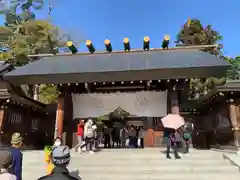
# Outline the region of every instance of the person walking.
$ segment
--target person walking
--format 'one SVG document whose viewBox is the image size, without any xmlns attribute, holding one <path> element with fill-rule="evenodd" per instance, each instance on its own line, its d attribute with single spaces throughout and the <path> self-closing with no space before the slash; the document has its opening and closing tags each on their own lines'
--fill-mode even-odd
<svg viewBox="0 0 240 180">
<path fill-rule="evenodd" d="M 11 142 L 11 146 L 12 147 L 8 148 L 9 153 L 10 152 L 12 156 L 12 169 L 13 173 L 17 178 L 17 180 L 22 180 L 22 162 L 23 156 L 21 150 L 20 152 L 20 148 L 22 148 L 23 144 L 23 139 L 20 133 L 15 133 L 12 135 Z"/>
<path fill-rule="evenodd" d="M 77 145 L 75 147 L 75 152 L 77 152 L 79 150 L 80 153 L 82 153 L 82 148 L 84 136 L 84 120 L 82 120 L 78 123 L 77 128 Z"/>
<path fill-rule="evenodd" d="M 54 169 L 52 170 L 51 174 L 50 174 L 46 176 L 41 177 L 37 180 L 77 180 L 79 179 L 72 176 L 71 176 L 69 171 L 67 168 L 68 164 L 69 165 L 71 157 L 69 148 L 66 146 L 56 146 L 52 151 L 52 161 L 54 165 Z"/>
<path fill-rule="evenodd" d="M 94 152 L 93 150 L 94 138 L 94 134 L 95 130 L 96 130 L 92 119 L 87 119 L 89 120 L 85 123 L 84 128 L 84 136 L 87 149 L 90 153 L 91 154 L 95 153 Z"/>
<path fill-rule="evenodd" d="M 177 145 L 178 141 L 179 143 L 181 139 L 180 134 L 177 130 L 171 129 L 169 133 L 168 141 L 167 142 L 167 146 L 166 155 L 168 159 L 171 159 L 170 153 L 170 149 L 172 148 L 174 152 L 175 159 L 179 159 L 181 158 L 178 154 Z"/>
<path fill-rule="evenodd" d="M 12 156 L 10 152 L 6 151 L 0 151 L 0 180 L 17 180 L 17 177 L 14 175 L 10 173 L 9 174 L 9 170 L 12 164 Z"/>
</svg>

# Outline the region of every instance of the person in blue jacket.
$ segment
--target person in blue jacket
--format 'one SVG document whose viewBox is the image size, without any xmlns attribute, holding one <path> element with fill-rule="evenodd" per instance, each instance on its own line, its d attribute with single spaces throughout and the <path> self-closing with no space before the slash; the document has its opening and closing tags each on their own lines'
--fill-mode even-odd
<svg viewBox="0 0 240 180">
<path fill-rule="evenodd" d="M 20 150 L 23 144 L 23 139 L 20 133 L 15 133 L 12 135 L 11 142 L 11 147 L 7 149 L 11 153 L 12 157 L 12 172 L 17 178 L 17 180 L 22 180 L 22 164 L 23 156 L 21 151 Z"/>
</svg>

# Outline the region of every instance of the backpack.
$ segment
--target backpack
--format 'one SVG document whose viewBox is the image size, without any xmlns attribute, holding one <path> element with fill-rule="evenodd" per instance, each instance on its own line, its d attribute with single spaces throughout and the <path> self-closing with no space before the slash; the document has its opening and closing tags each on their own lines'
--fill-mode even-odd
<svg viewBox="0 0 240 180">
<path fill-rule="evenodd" d="M 92 127 L 88 127 L 86 132 L 85 136 L 89 138 L 93 138 L 94 134 L 94 129 Z"/>
<path fill-rule="evenodd" d="M 185 133 L 184 132 L 183 137 L 185 140 L 189 140 L 191 137 L 190 133 Z"/>
</svg>

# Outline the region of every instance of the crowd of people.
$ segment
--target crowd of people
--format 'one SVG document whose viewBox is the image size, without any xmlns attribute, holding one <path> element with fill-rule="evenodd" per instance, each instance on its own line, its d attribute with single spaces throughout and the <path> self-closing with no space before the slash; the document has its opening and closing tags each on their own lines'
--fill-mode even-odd
<svg viewBox="0 0 240 180">
<path fill-rule="evenodd" d="M 23 145 L 23 139 L 20 133 L 15 133 L 12 135 L 11 142 L 11 147 L 1 148 L 0 153 L 0 180 L 22 180 L 22 167 L 23 155 L 21 151 L 21 149 Z M 66 146 L 63 145 L 61 138 L 56 138 L 54 141 L 53 145 L 51 148 L 51 153 L 47 154 L 45 161 L 47 165 L 47 175 L 39 178 L 38 180 L 55 180 L 53 179 L 60 180 L 77 180 L 78 178 L 71 176 L 69 171 L 68 171 L 67 167 L 70 162 L 71 157 L 70 153 L 70 149 Z"/>
<path fill-rule="evenodd" d="M 22 136 L 18 133 L 13 133 L 11 140 L 11 146 L 0 150 L 0 180 L 22 180 L 22 164 L 23 156 L 21 150 L 23 144 L 23 140 Z M 68 147 L 64 146 L 61 138 L 56 138 L 53 144 L 50 148 L 49 152 L 46 152 L 45 161 L 47 166 L 46 171 L 46 176 L 39 178 L 39 180 L 58 179 L 64 180 L 70 179 L 74 180 L 75 178 L 71 176 L 67 168 L 70 161 L 70 151 Z M 119 129 L 113 128 L 111 132 L 109 128 L 104 128 L 104 143 L 105 147 L 123 147 L 127 146 L 131 148 L 144 147 L 143 143 L 144 139 L 144 129 L 141 127 L 138 128 L 133 126 L 130 126 Z M 97 128 L 93 121 L 94 120 L 89 119 L 85 122 L 81 120 L 78 125 L 78 130 L 77 134 L 78 138 L 78 143 L 75 149 L 81 151 L 83 147 L 87 147 L 87 151 L 91 153 L 93 152 L 93 147 L 98 148 L 98 136 L 96 132 Z M 183 131 L 164 128 L 164 137 L 166 137 L 166 157 L 171 160 L 170 150 L 172 147 L 176 160 L 181 158 L 178 153 L 178 143 L 184 140 L 185 146 L 185 153 L 189 153 L 189 141 L 191 137 L 191 133 L 186 126 Z M 112 144 L 110 143 L 109 139 L 112 139 Z"/>
<path fill-rule="evenodd" d="M 22 158 L 23 156 L 21 151 L 20 150 L 23 144 L 23 139 L 19 133 L 14 133 L 12 136 L 11 141 L 11 145 L 12 146 L 1 149 L 0 154 L 0 179 L 3 180 L 22 180 Z"/>
<path fill-rule="evenodd" d="M 130 126 L 123 127 L 121 128 L 108 128 L 106 125 L 105 128 L 103 130 L 103 134 L 104 148 L 137 148 L 139 147 L 144 148 L 144 130 L 142 126 L 138 127 L 132 125 Z"/>
<path fill-rule="evenodd" d="M 79 151 L 81 153 L 83 152 L 83 148 L 84 148 L 91 153 L 93 153 L 93 149 L 98 149 L 100 144 L 103 142 L 104 146 L 104 148 L 137 148 L 139 147 L 144 148 L 144 130 L 142 126 L 138 127 L 131 125 L 132 126 L 120 127 L 108 127 L 105 125 L 101 132 L 97 131 L 97 127 L 93 120 L 89 119 L 85 122 L 84 120 L 80 120 L 80 121 L 77 126 L 77 144 L 75 147 L 75 151 Z"/>
</svg>

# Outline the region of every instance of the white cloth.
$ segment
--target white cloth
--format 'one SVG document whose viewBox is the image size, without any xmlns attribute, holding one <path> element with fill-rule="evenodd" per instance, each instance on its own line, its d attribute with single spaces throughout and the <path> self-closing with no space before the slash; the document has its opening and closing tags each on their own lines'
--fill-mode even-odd
<svg viewBox="0 0 240 180">
<path fill-rule="evenodd" d="M 84 128 L 84 136 L 90 138 L 92 138 L 94 135 L 94 131 L 95 131 L 93 123 L 93 121 L 94 120 L 90 119 L 85 123 Z"/>
<path fill-rule="evenodd" d="M 0 180 L 16 180 L 16 176 L 7 172 L 7 170 L 3 169 L 1 169 L 0 172 Z"/>
<path fill-rule="evenodd" d="M 162 92 L 158 92 L 142 91 L 143 92 L 127 93 L 111 93 L 103 94 L 105 93 L 91 94 L 72 94 L 73 106 L 73 114 L 74 118 L 78 118 L 97 117 L 107 115 L 112 112 L 118 108 L 120 108 L 128 112 L 132 115 L 143 117 L 162 117 L 166 115 L 167 109 L 167 91 Z"/>
<path fill-rule="evenodd" d="M 126 145 L 128 148 L 129 144 L 129 138 L 127 138 L 125 143 L 125 147 Z"/>
<path fill-rule="evenodd" d="M 141 139 L 139 137 L 137 143 L 138 147 L 142 146 L 141 145 Z"/>
</svg>

